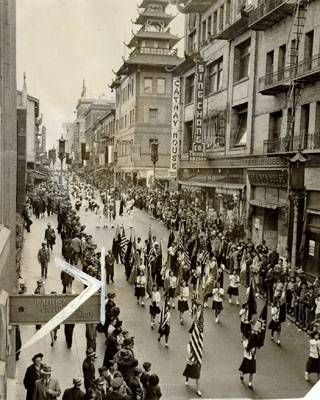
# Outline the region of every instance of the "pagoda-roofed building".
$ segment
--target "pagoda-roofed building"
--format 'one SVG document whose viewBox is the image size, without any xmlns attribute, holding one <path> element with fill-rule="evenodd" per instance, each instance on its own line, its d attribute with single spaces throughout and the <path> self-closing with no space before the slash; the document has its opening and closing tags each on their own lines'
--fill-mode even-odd
<svg viewBox="0 0 320 400">
<path fill-rule="evenodd" d="M 123 59 L 123 63 L 115 74 L 115 78 L 110 87 L 116 90 L 116 132 L 115 136 L 117 157 L 118 172 L 119 176 L 145 184 L 153 174 L 153 167 L 150 152 L 150 144 L 152 140 L 157 139 L 159 144 L 159 158 L 156 168 L 156 177 L 161 180 L 167 179 L 168 174 L 170 150 L 172 69 L 183 61 L 178 57 L 177 50 L 173 47 L 180 41 L 179 37 L 171 33 L 168 26 L 175 16 L 167 13 L 167 7 L 171 3 L 167 0 L 142 0 L 138 11 L 139 15 L 133 23 L 141 26 L 126 45 L 131 50 L 127 59 Z"/>
</svg>

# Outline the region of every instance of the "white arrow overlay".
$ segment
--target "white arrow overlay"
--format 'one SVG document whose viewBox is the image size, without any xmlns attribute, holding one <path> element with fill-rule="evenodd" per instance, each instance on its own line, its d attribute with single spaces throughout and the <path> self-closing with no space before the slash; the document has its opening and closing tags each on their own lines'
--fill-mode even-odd
<svg viewBox="0 0 320 400">
<path fill-rule="evenodd" d="M 55 259 L 55 265 L 69 274 L 76 279 L 82 282 L 82 283 L 88 287 L 83 291 L 73 300 L 57 314 L 44 325 L 21 347 L 20 351 L 21 351 L 37 342 L 45 336 L 52 330 L 62 323 L 68 318 L 83 304 L 101 288 L 101 298 L 100 302 L 101 304 L 100 315 L 101 323 L 105 324 L 105 295 L 106 291 L 105 284 L 105 249 L 103 248 L 101 252 L 101 279 L 100 281 L 94 278 L 68 263 L 58 258 Z"/>
</svg>

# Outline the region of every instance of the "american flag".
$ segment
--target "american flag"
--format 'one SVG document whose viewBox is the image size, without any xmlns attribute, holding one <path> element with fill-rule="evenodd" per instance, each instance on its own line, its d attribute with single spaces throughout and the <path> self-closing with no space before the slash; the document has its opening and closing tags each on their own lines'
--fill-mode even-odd
<svg viewBox="0 0 320 400">
<path fill-rule="evenodd" d="M 125 235 L 123 236 L 122 236 L 120 244 L 120 254 L 121 262 L 123 263 L 125 259 L 126 254 L 129 242 L 129 240 Z"/>
<path fill-rule="evenodd" d="M 183 248 L 184 250 L 184 222 L 180 222 L 179 235 L 178 248 L 182 250 Z"/>
<path fill-rule="evenodd" d="M 203 348 L 203 339 L 204 323 L 204 319 L 203 306 L 201 306 L 201 308 L 200 312 L 196 318 L 190 331 L 190 343 L 189 341 L 191 356 L 191 360 L 195 363 L 201 366 L 202 362 Z"/>
<path fill-rule="evenodd" d="M 199 260 L 202 265 L 204 265 L 208 262 L 209 258 L 209 253 L 207 249 L 206 250 L 205 248 L 199 256 Z"/>
<path fill-rule="evenodd" d="M 168 301 L 168 297 L 166 295 L 164 300 L 163 305 L 161 312 L 160 319 L 160 330 L 162 330 L 169 321 L 170 317 L 169 310 L 170 310 Z"/>
<path fill-rule="evenodd" d="M 191 261 L 189 253 L 187 249 L 188 248 L 184 248 L 184 257 L 185 267 L 190 270 L 191 268 Z"/>
</svg>

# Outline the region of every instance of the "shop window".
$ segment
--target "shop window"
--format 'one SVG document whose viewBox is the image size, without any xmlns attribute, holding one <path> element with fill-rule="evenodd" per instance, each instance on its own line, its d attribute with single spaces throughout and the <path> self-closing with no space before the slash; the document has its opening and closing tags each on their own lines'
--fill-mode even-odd
<svg viewBox="0 0 320 400">
<path fill-rule="evenodd" d="M 234 82 L 236 82 L 248 77 L 249 75 L 250 52 L 250 46 L 251 42 L 249 38 L 248 40 L 235 47 L 234 54 Z"/>
<path fill-rule="evenodd" d="M 152 94 L 152 87 L 153 79 L 151 78 L 144 78 L 144 93 L 148 94 Z"/>
<path fill-rule="evenodd" d="M 193 73 L 192 75 L 186 78 L 185 89 L 185 101 L 188 105 L 188 103 L 192 103 L 194 100 L 194 92 L 195 76 Z"/>
</svg>

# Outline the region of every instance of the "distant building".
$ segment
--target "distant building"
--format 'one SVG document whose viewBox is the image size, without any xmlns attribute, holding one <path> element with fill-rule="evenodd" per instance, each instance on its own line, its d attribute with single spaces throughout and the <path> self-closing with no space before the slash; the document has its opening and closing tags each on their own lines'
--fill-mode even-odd
<svg viewBox="0 0 320 400">
<path fill-rule="evenodd" d="M 43 125 L 41 129 L 41 152 L 44 154 L 46 154 L 47 150 L 46 148 L 47 134 L 46 126 Z"/>
<path fill-rule="evenodd" d="M 145 184 L 153 174 L 153 165 L 151 159 L 151 141 L 157 139 L 159 144 L 159 158 L 157 163 L 156 172 L 157 177 L 161 179 L 168 179 L 169 160 L 170 150 L 172 91 L 172 75 L 170 71 L 182 61 L 177 55 L 177 51 L 173 48 L 179 40 L 177 36 L 172 34 L 168 26 L 174 17 L 166 12 L 169 0 L 143 0 L 139 7 L 139 15 L 134 24 L 141 26 L 127 45 L 131 52 L 117 72 L 116 77 L 110 87 L 116 91 L 116 125 L 115 142 L 117 157 L 117 176 Z"/>
<path fill-rule="evenodd" d="M 1 339 L 0 350 L 0 399 L 12 399 L 7 393 L 9 378 L 14 378 L 15 372 L 15 326 L 9 328 L 7 318 L 9 311 L 7 294 L 16 294 L 17 283 L 16 264 L 16 184 L 17 162 L 17 104 L 16 81 L 16 27 L 15 0 L 1 2 L 0 27 L 1 78 L 0 83 L 0 107 L 1 111 L 0 126 L 0 335 Z"/>
<path fill-rule="evenodd" d="M 17 210 L 21 211 L 25 203 L 26 187 L 46 178 L 46 175 L 39 166 L 46 157 L 43 151 L 43 133 L 46 134 L 44 126 L 40 132 L 40 127 L 42 120 L 40 113 L 40 100 L 27 94 L 26 76 L 24 74 L 23 91 L 17 91 L 17 135 L 18 139 L 17 148 L 17 160 L 18 164 L 17 175 Z"/>
</svg>

